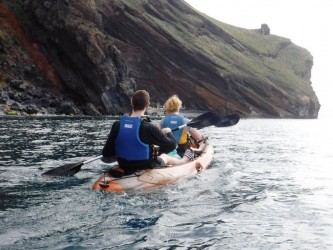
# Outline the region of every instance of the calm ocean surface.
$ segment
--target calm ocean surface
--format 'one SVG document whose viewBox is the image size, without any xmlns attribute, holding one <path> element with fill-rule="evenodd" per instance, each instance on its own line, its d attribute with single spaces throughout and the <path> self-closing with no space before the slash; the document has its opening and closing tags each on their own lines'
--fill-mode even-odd
<svg viewBox="0 0 333 250">
<path fill-rule="evenodd" d="M 201 131 L 209 137 L 215 151 L 214 161 L 209 169 L 190 179 L 152 191 L 145 190 L 126 193 L 105 193 L 91 190 L 92 183 L 107 166 L 97 161 L 83 166 L 81 171 L 74 177 L 64 178 L 45 178 L 40 175 L 45 171 L 64 164 L 88 159 L 99 154 L 113 121 L 109 118 L 64 118 L 58 117 L 12 118 L 0 117 L 0 249 L 189 249 L 333 249 L 333 120 L 263 120 L 257 119 L 241 120 L 236 126 L 225 128 L 208 127 Z"/>
</svg>

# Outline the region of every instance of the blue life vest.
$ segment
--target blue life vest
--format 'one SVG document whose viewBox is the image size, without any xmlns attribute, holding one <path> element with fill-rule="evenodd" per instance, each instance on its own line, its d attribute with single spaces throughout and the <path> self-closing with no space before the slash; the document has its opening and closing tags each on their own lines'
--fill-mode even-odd
<svg viewBox="0 0 333 250">
<path fill-rule="evenodd" d="M 185 124 L 184 117 L 184 116 L 177 114 L 170 114 L 165 117 L 161 125 L 163 129 L 164 128 L 170 128 L 171 130 Z M 176 140 L 177 144 L 185 144 L 187 141 L 187 132 L 186 127 L 181 129 L 180 129 L 172 132 Z"/>
<path fill-rule="evenodd" d="M 140 139 L 139 135 L 139 131 L 141 123 L 141 117 L 134 117 L 122 116 L 120 120 L 120 129 L 117 137 L 115 141 L 115 146 L 116 156 L 129 161 L 146 160 L 150 159 L 150 145 L 143 143 Z"/>
</svg>

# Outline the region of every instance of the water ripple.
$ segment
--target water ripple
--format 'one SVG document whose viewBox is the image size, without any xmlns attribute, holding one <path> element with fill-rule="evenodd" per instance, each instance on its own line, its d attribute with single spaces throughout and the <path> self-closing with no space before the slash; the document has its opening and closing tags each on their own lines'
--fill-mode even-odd
<svg viewBox="0 0 333 250">
<path fill-rule="evenodd" d="M 188 180 L 153 191 L 142 190 L 116 194 L 92 191 L 91 186 L 96 178 L 106 167 L 96 162 L 85 165 L 75 178 L 44 178 L 40 176 L 43 171 L 68 163 L 80 161 L 99 154 L 112 124 L 112 118 L 66 117 L 38 117 L 34 118 L 0 118 L 0 249 L 275 249 L 333 249 L 333 176 L 331 167 L 333 162 L 332 143 L 332 123 L 313 120 L 241 120 L 237 126 L 226 128 L 206 128 L 202 130 L 210 139 L 216 152 L 210 169 Z"/>
</svg>

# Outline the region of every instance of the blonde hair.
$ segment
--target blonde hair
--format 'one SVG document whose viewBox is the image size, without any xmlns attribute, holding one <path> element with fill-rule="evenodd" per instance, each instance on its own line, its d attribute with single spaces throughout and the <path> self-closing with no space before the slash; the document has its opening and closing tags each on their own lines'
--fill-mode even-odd
<svg viewBox="0 0 333 250">
<path fill-rule="evenodd" d="M 163 106 L 164 110 L 168 113 L 180 112 L 179 111 L 182 104 L 182 101 L 177 97 L 179 96 L 173 95 L 167 100 Z"/>
</svg>

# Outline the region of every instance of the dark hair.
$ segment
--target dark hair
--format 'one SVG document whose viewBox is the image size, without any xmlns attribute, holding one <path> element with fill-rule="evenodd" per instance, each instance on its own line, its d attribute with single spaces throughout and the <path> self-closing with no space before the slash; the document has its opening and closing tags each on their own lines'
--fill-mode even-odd
<svg viewBox="0 0 333 250">
<path fill-rule="evenodd" d="M 150 97 L 148 92 L 144 90 L 137 90 L 132 97 L 131 102 L 132 107 L 134 111 L 144 110 L 142 109 L 144 109 L 146 105 L 150 103 Z"/>
</svg>

